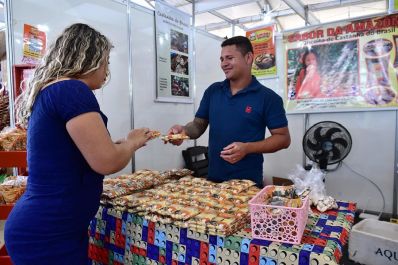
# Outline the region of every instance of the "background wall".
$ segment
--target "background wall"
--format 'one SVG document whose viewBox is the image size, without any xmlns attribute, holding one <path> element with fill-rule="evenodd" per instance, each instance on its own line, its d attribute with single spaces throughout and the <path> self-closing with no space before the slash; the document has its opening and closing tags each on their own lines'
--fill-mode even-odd
<svg viewBox="0 0 398 265">
<path fill-rule="evenodd" d="M 309 123 L 307 129 L 317 122 L 330 120 L 340 123 L 350 132 L 353 142 L 351 152 L 344 160 L 342 166 L 335 171 L 326 174 L 326 188 L 328 194 L 342 200 L 350 200 L 358 203 L 358 208 L 375 211 L 380 211 L 382 207 L 382 198 L 378 190 L 370 181 L 374 182 L 383 192 L 386 201 L 385 212 L 392 212 L 393 200 L 393 192 L 395 145 L 396 123 L 397 123 L 396 110 L 382 111 L 366 111 L 319 113 L 307 114 Z M 303 152 L 302 141 L 305 131 L 305 114 L 287 114 L 292 141 L 291 145 L 287 150 L 283 150 L 273 154 L 265 154 L 264 173 L 266 183 L 272 183 L 272 176 L 287 177 L 296 169 L 296 165 L 303 165 Z M 277 78 L 261 80 L 263 84 L 274 89 L 282 96 L 285 79 L 285 55 L 281 38 L 276 38 L 278 74 Z M 333 170 L 335 164 L 328 167 Z"/>
<path fill-rule="evenodd" d="M 145 126 L 165 132 L 175 123 L 184 124 L 192 120 L 204 91 L 212 82 L 223 80 L 224 76 L 219 67 L 219 57 L 221 40 L 197 31 L 195 44 L 196 52 L 196 95 L 194 104 L 154 103 L 156 78 L 154 16 L 152 11 L 133 5 L 131 9 L 132 73 L 128 73 L 128 44 L 127 11 L 126 6 L 110 0 L 68 0 L 51 1 L 19 0 L 13 2 L 15 63 L 21 63 L 22 55 L 22 38 L 23 24 L 40 25 L 48 26 L 47 36 L 50 43 L 67 25 L 76 22 L 88 23 L 102 32 L 110 38 L 115 46 L 111 54 L 111 66 L 112 78 L 109 84 L 96 94 L 102 108 L 109 118 L 109 130 L 114 140 L 124 137 L 131 127 L 130 116 L 133 112 L 134 128 Z M 319 121 L 330 120 L 338 122 L 345 126 L 351 134 L 353 141 L 351 153 L 347 156 L 342 167 L 327 174 L 326 185 L 328 193 L 336 198 L 358 202 L 358 207 L 376 211 L 381 210 L 381 198 L 376 188 L 362 177 L 350 170 L 351 168 L 375 183 L 383 190 L 386 201 L 386 212 L 392 212 L 392 200 L 394 171 L 396 111 L 383 111 L 309 114 L 309 126 Z M 303 161 L 302 138 L 305 131 L 305 114 L 288 114 L 292 143 L 289 149 L 265 155 L 264 169 L 265 183 L 271 183 L 271 176 L 287 177 L 295 168 L 297 164 L 302 165 Z M 184 166 L 181 151 L 186 148 L 194 145 L 194 141 L 188 141 L 179 147 L 164 144 L 158 139 L 154 139 L 144 148 L 138 151 L 135 158 L 136 169 L 146 168 L 162 170 Z M 283 44 L 280 38 L 276 38 L 278 77 L 260 81 L 265 85 L 273 89 L 283 96 L 284 80 L 285 74 Z M 207 145 L 208 136 L 207 131 L 196 143 L 200 145 Z M 128 75 L 132 74 L 132 107 L 129 102 L 130 95 Z M 132 166 L 128 166 L 121 172 L 130 172 Z"/>
<path fill-rule="evenodd" d="M 196 48 L 196 56 L 197 60 L 196 67 L 196 87 L 195 110 L 195 114 L 200 105 L 200 102 L 206 89 L 214 82 L 225 80 L 225 76 L 220 66 L 220 56 L 221 48 L 220 46 L 223 40 L 224 39 L 216 39 L 209 37 L 203 33 L 197 33 L 195 42 Z M 196 141 L 197 145 L 208 146 L 208 139 L 209 129 L 207 129 L 205 133 Z"/>
<path fill-rule="evenodd" d="M 213 82 L 223 77 L 222 73 L 218 66 L 219 58 L 219 50 L 220 40 L 210 36 L 206 33 L 196 32 L 196 40 L 195 45 L 197 62 L 195 67 L 197 92 L 194 104 L 154 102 L 155 97 L 156 73 L 155 37 L 154 18 L 154 13 L 146 9 L 136 6 L 131 9 L 132 16 L 133 64 L 134 119 L 134 125 L 136 128 L 145 126 L 159 130 L 163 133 L 167 133 L 171 126 L 175 124 L 180 124 L 184 125 L 188 122 L 193 120 L 195 112 L 195 108 L 199 103 L 205 88 Z M 182 155 L 182 150 L 194 145 L 194 140 L 185 141 L 181 146 L 174 146 L 170 144 L 163 144 L 160 139 L 155 139 L 136 154 L 136 169 L 148 168 L 162 170 L 184 166 Z M 202 145 L 207 145 L 206 136 L 200 139 Z"/>
</svg>

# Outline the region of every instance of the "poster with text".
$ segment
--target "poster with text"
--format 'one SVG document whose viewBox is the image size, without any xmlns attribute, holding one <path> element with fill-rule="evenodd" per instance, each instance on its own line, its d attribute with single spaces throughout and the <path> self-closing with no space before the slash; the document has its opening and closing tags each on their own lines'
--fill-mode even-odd
<svg viewBox="0 0 398 265">
<path fill-rule="evenodd" d="M 398 55 L 397 51 L 398 43 L 398 14 L 329 25 L 284 35 L 284 40 L 286 55 L 286 92 L 287 96 L 286 107 L 287 111 L 321 111 L 362 110 L 398 107 L 398 83 L 397 79 L 398 67 Z"/>
<path fill-rule="evenodd" d="M 28 24 L 24 24 L 23 39 L 23 55 L 22 62 L 29 64 L 37 64 L 40 60 L 44 54 L 46 47 L 46 36 L 45 32 L 41 31 L 37 28 Z"/>
<path fill-rule="evenodd" d="M 248 37 L 252 43 L 254 54 L 254 59 L 252 67 L 252 74 L 259 78 L 275 76 L 277 72 L 275 61 L 275 50 L 274 35 L 275 25 L 269 25 L 271 26 L 264 27 L 257 29 L 251 30 L 246 32 L 246 37 Z"/>
<path fill-rule="evenodd" d="M 181 11 L 157 1 L 156 2 L 155 18 L 156 22 L 157 74 L 157 96 L 156 101 L 172 102 L 193 103 L 191 77 L 192 29 L 189 15 Z"/>
</svg>

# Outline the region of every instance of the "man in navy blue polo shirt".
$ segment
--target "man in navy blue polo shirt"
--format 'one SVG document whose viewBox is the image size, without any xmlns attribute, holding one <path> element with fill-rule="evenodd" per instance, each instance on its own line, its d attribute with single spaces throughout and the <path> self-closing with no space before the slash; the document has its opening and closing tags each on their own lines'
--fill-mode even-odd
<svg viewBox="0 0 398 265">
<path fill-rule="evenodd" d="M 231 179 L 248 179 L 256 182 L 258 186 L 263 187 L 263 153 L 272 153 L 288 147 L 290 143 L 290 135 L 282 99 L 272 90 L 259 83 L 251 73 L 251 69 L 253 61 L 253 48 L 248 38 L 241 36 L 237 36 L 226 40 L 221 45 L 222 49 L 220 59 L 222 68 L 226 77 L 225 81 L 213 83 L 205 92 L 193 121 L 184 126 L 175 125 L 169 130 L 169 134 L 176 134 L 180 133 L 188 135 L 191 139 L 196 139 L 202 135 L 210 124 L 209 139 L 209 157 L 208 180 L 219 182 Z M 265 139 L 265 131 L 267 127 L 271 135 Z M 171 141 L 176 145 L 180 145 L 183 141 Z"/>
</svg>

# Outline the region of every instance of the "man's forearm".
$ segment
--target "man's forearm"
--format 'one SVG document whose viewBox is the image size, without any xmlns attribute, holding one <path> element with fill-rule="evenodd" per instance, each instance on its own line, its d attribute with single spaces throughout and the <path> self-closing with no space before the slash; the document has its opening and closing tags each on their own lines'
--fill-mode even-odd
<svg viewBox="0 0 398 265">
<path fill-rule="evenodd" d="M 291 141 L 290 136 L 290 135 L 287 130 L 287 132 L 280 133 L 275 133 L 267 138 L 261 141 L 255 142 L 250 142 L 246 143 L 247 153 L 272 153 L 280 150 L 289 147 Z"/>
<path fill-rule="evenodd" d="M 191 122 L 190 122 L 184 126 L 185 133 L 192 139 L 196 139 L 200 137 L 206 130 L 208 125 L 208 121 L 204 119 L 198 118 L 193 118 L 195 119 Z"/>
</svg>

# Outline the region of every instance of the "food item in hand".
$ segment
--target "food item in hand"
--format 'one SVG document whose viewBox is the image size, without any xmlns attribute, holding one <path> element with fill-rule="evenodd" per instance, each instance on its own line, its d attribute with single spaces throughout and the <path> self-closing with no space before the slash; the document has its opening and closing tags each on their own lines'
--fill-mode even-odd
<svg viewBox="0 0 398 265">
<path fill-rule="evenodd" d="M 162 140 L 166 143 L 170 141 L 181 140 L 182 140 L 190 139 L 189 136 L 182 134 L 169 134 L 171 135 L 166 135 L 161 137 Z"/>
<path fill-rule="evenodd" d="M 159 131 L 155 130 L 151 130 L 149 131 L 150 139 L 151 140 L 161 136 L 161 133 Z"/>
</svg>

